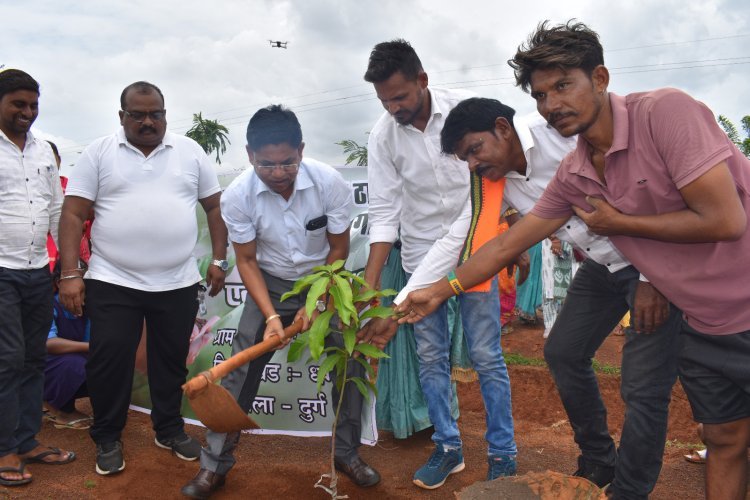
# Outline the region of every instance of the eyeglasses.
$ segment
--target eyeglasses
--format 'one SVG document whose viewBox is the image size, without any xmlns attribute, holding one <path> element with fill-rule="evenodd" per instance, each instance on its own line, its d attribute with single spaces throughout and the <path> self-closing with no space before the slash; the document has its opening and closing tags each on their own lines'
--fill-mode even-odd
<svg viewBox="0 0 750 500">
<path fill-rule="evenodd" d="M 160 121 L 164 119 L 167 110 L 160 110 L 144 112 L 138 111 L 132 111 L 123 110 L 124 114 L 128 116 L 135 121 L 141 123 L 145 121 L 148 116 L 152 121 Z"/>
<path fill-rule="evenodd" d="M 293 163 L 294 164 L 274 165 L 261 165 L 255 166 L 259 171 L 265 173 L 271 173 L 277 168 L 281 168 L 284 172 L 289 173 L 293 173 L 297 172 L 299 168 L 299 164 Z"/>
</svg>

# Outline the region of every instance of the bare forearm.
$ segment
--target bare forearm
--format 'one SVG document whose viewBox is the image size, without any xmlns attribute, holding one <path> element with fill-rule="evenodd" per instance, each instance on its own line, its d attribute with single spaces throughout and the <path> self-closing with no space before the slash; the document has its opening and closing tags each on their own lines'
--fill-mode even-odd
<svg viewBox="0 0 750 500">
<path fill-rule="evenodd" d="M 79 214 L 69 211 L 64 211 L 60 219 L 59 241 L 60 259 L 61 265 L 63 270 L 78 268 L 79 260 L 79 251 L 84 220 Z"/>
<path fill-rule="evenodd" d="M 217 206 L 206 213 L 213 255 L 214 258 L 222 260 L 226 259 L 228 242 L 228 232 L 225 224 L 221 216 L 219 207 Z"/>
<path fill-rule="evenodd" d="M 612 234 L 648 238 L 664 241 L 683 243 L 698 243 L 730 240 L 735 240 L 744 232 L 746 225 L 746 220 L 742 217 L 705 216 L 688 209 L 679 211 L 657 215 L 641 216 L 632 216 L 621 214 L 617 217 Z"/>
<path fill-rule="evenodd" d="M 382 242 L 377 242 L 370 245 L 370 251 L 364 274 L 364 279 L 371 286 L 379 289 L 381 273 L 392 246 L 392 243 Z"/>
<path fill-rule="evenodd" d="M 58 355 L 73 353 L 85 353 L 89 352 L 89 343 L 70 340 L 58 337 L 46 340 L 47 350 L 49 354 Z"/>
<path fill-rule="evenodd" d="M 237 266 L 243 283 L 248 293 L 256 304 L 263 315 L 267 318 L 275 314 L 275 309 L 272 304 L 265 281 L 257 264 L 257 261 L 238 257 Z"/>
</svg>

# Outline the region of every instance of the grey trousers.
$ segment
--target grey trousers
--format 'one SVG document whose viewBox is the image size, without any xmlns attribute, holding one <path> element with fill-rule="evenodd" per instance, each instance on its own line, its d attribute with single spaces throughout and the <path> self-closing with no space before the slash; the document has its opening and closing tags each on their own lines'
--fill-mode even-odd
<svg viewBox="0 0 750 500">
<path fill-rule="evenodd" d="M 346 386 L 336 434 L 336 457 L 347 462 L 357 455 L 357 449 L 360 445 L 361 423 L 361 414 L 363 399 L 355 384 L 351 383 Z M 235 370 L 222 379 L 221 385 L 227 389 L 237 400 L 240 407 L 247 413 L 257 394 L 264 368 L 273 356 L 272 351 Z M 224 475 L 228 473 L 236 462 L 233 452 L 239 441 L 240 432 L 228 433 L 218 433 L 208 430 L 206 434 L 207 445 L 201 451 L 201 468 Z M 248 296 L 239 324 L 232 348 L 232 354 L 263 341 L 263 336 L 265 329 L 265 319 L 255 303 Z M 280 303 L 280 297 L 292 289 L 294 283 L 263 273 L 273 306 L 282 319 L 282 324 L 287 325 L 292 322 L 297 311 L 304 305 L 305 294 L 290 298 Z M 349 363 L 348 372 L 349 376 L 364 377 L 364 368 L 358 363 Z M 327 345 L 344 345 L 341 335 L 331 334 L 327 338 Z M 333 409 L 337 406 L 339 394 L 334 383 L 332 393 Z"/>
</svg>

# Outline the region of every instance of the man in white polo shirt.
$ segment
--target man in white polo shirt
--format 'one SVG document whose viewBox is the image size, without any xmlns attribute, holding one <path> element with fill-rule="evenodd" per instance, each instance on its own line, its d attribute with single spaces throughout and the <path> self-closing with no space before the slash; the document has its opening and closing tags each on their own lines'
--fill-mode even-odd
<svg viewBox="0 0 750 500">
<path fill-rule="evenodd" d="M 247 152 L 253 168 L 245 171 L 233 181 L 222 196 L 221 208 L 237 258 L 237 267 L 248 294 L 232 347 L 233 354 L 260 342 L 272 335 L 283 337 L 283 325 L 302 318 L 304 330 L 310 325 L 305 310 L 306 293 L 281 302 L 281 296 L 292 289 L 296 280 L 310 273 L 315 266 L 332 263 L 348 257 L 351 191 L 341 174 L 326 164 L 302 156 L 304 145 L 300 124 L 293 112 L 277 104 L 257 111 L 250 120 L 247 129 Z M 357 450 L 360 444 L 362 395 L 353 383 L 346 387 L 336 432 L 335 466 L 361 487 L 372 486 L 380 480 L 379 474 L 361 459 Z M 240 433 L 219 433 L 207 431 L 207 445 L 201 453 L 201 467 L 196 476 L 182 488 L 182 494 L 192 498 L 207 499 L 225 483 L 225 478 L 235 463 L 234 452 Z M 264 369 L 274 353 L 267 353 L 227 375 L 221 383 L 236 399 L 246 413 L 256 397 Z M 364 367 L 352 362 L 348 376 L 364 376 Z M 326 340 L 343 346 L 343 337 L 332 334 Z M 339 398 L 334 386 L 332 397 L 334 407 Z"/>
<path fill-rule="evenodd" d="M 103 475 L 120 472 L 125 468 L 120 437 L 126 421 L 134 371 L 135 355 L 145 319 L 147 334 L 148 371 L 156 445 L 171 450 L 183 460 L 196 460 L 201 452 L 199 443 L 185 434 L 180 410 L 190 336 L 198 308 L 197 295 L 201 278 L 193 252 L 198 234 L 195 210 L 199 201 L 206 212 L 214 258 L 205 278 L 214 296 L 223 288 L 226 266 L 227 231 L 220 214 L 220 188 L 213 166 L 199 145 L 189 138 L 167 132 L 163 95 L 157 87 L 147 82 L 135 82 L 122 91 L 120 117 L 122 128 L 115 133 L 95 141 L 85 149 L 70 176 L 61 221 L 61 258 L 63 273 L 60 283 L 60 299 L 66 309 L 80 316 L 84 305 L 91 322 L 90 357 L 87 366 L 87 382 L 95 418 L 90 433 L 97 446 L 96 472 Z M 93 252 L 83 281 L 83 270 L 77 269 L 81 228 L 93 206 L 96 216 L 92 229 Z"/>
</svg>

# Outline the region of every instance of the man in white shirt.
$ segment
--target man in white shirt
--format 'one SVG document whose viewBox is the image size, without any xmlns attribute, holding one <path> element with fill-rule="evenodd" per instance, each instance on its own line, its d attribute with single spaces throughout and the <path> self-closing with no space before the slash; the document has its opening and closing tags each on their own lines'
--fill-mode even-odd
<svg viewBox="0 0 750 500">
<path fill-rule="evenodd" d="M 444 238 L 466 205 L 469 193 L 469 173 L 464 162 L 440 152 L 439 137 L 446 115 L 458 102 L 472 95 L 463 91 L 427 88 L 428 78 L 414 49 L 404 39 L 377 44 L 371 53 L 365 80 L 374 84 L 376 93 L 386 111 L 371 130 L 368 145 L 369 218 L 370 253 L 365 271 L 365 279 L 373 288 L 378 288 L 384 263 L 392 245 L 400 235 L 403 267 L 407 274 L 413 273 L 436 242 Z M 514 439 L 509 380 L 500 345 L 500 309 L 496 278 L 485 291 L 465 294 L 459 302 L 470 357 L 478 374 L 487 413 L 488 479 L 515 474 L 517 449 Z M 432 437 L 436 447 L 428 462 L 414 473 L 413 481 L 419 488 L 434 489 L 442 486 L 449 475 L 464 469 L 462 442 L 456 421 L 451 414 L 450 337 L 447 320 L 447 306 L 414 327 L 419 365 L 420 382 L 435 431 Z M 397 328 L 393 319 L 372 321 L 370 328 Z M 494 224 L 499 220 L 499 208 Z M 467 238 L 464 231 L 461 242 Z"/>
<path fill-rule="evenodd" d="M 91 323 L 90 357 L 87 366 L 87 383 L 95 419 L 90 433 L 97 446 L 96 472 L 104 476 L 122 471 L 125 466 L 120 439 L 126 421 L 131 392 L 136 353 L 145 319 L 147 334 L 148 372 L 156 446 L 172 450 L 182 460 L 196 460 L 200 453 L 200 443 L 186 435 L 180 411 L 190 337 L 198 307 L 197 297 L 201 278 L 193 252 L 198 236 L 196 206 L 199 201 L 206 213 L 214 258 L 205 275 L 212 296 L 223 288 L 226 268 L 227 231 L 220 214 L 220 187 L 213 166 L 201 147 L 194 140 L 167 132 L 164 98 L 157 86 L 143 81 L 126 86 L 121 95 L 120 131 L 92 142 L 84 151 L 70 176 L 62 215 L 60 249 L 62 268 L 59 297 L 65 308 L 80 316 L 84 303 Z M 77 267 L 82 226 L 92 207 L 97 215 L 92 228 L 93 251 L 87 272 Z"/>
<path fill-rule="evenodd" d="M 592 233 L 579 217 L 571 217 L 555 235 L 571 243 L 588 256 L 573 279 L 564 303 L 545 346 L 545 357 L 555 381 L 581 451 L 575 476 L 583 476 L 602 487 L 612 482 L 621 498 L 644 498 L 654 487 L 659 474 L 666 437 L 668 410 L 672 388 L 677 376 L 677 343 L 682 314 L 646 281 L 640 281 L 638 272 L 605 237 Z M 493 99 L 471 98 L 458 104 L 447 117 L 441 136 L 442 150 L 466 160 L 471 171 L 493 181 L 505 178 L 504 201 L 524 215 L 529 213 L 556 172 L 561 160 L 577 146 L 577 136 L 564 138 L 536 112 L 524 117 L 515 117 L 513 109 Z M 608 431 L 606 413 L 591 364 L 593 355 L 628 309 L 632 310 L 634 329 L 627 329 L 622 361 L 622 397 L 627 407 L 618 451 Z M 426 267 L 414 274 L 424 286 L 443 277 L 451 268 L 437 270 Z M 436 255 L 436 262 L 451 260 Z M 458 226 L 451 233 L 466 231 Z"/>
<path fill-rule="evenodd" d="M 310 273 L 313 267 L 346 259 L 349 251 L 351 191 L 339 172 L 322 162 L 302 157 L 304 146 L 300 124 L 293 112 L 277 104 L 256 112 L 249 122 L 247 130 L 247 151 L 252 168 L 239 175 L 224 192 L 221 202 L 222 213 L 234 248 L 239 272 L 250 299 L 245 302 L 232 349 L 233 354 L 275 335 L 283 339 L 283 326 L 301 318 L 305 330 L 311 323 L 305 312 L 306 293 L 281 301 L 281 296 L 292 290 L 296 280 Z M 347 384 L 336 433 L 335 466 L 361 487 L 372 486 L 380 480 L 379 474 L 359 457 L 360 426 L 363 397 L 354 384 Z M 201 467 L 197 475 L 182 488 L 182 494 L 192 498 L 208 498 L 225 483 L 225 478 L 235 463 L 233 452 L 239 440 L 240 432 L 227 434 L 207 431 L 207 445 L 201 453 Z M 247 413 L 256 396 L 264 369 L 274 353 L 267 353 L 227 375 L 221 383 L 237 400 L 241 408 Z M 349 376 L 363 376 L 364 367 L 352 362 Z M 343 339 L 332 334 L 326 340 L 343 346 Z M 338 392 L 333 388 L 333 406 L 338 400 Z M 317 307 L 325 306 L 321 300 Z"/>
<path fill-rule="evenodd" d="M 29 483 L 33 477 L 23 469 L 27 463 L 66 463 L 75 459 L 75 453 L 43 446 L 35 439 L 42 422 L 42 401 L 46 355 L 46 338 L 52 319 L 52 287 L 46 243 L 48 230 L 56 240 L 62 200 L 62 193 L 57 169 L 52 151 L 46 142 L 36 138 L 29 130 L 38 115 L 39 85 L 31 76 L 21 70 L 9 69 L 0 73 L 0 314 L 2 318 L 0 352 L 0 486 L 15 486 Z"/>
</svg>

